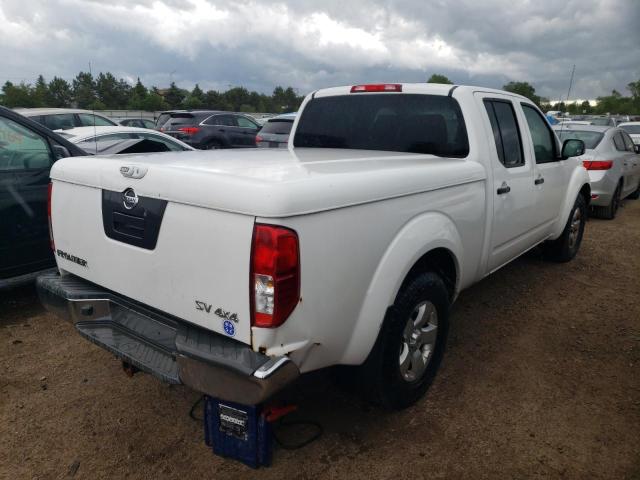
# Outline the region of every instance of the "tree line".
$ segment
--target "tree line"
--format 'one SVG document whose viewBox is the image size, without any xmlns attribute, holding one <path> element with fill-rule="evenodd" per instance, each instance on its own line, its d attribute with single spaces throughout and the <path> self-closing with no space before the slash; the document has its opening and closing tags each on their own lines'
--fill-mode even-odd
<svg viewBox="0 0 640 480">
<path fill-rule="evenodd" d="M 123 79 L 117 79 L 111 72 L 99 73 L 97 77 L 88 72 L 81 72 L 70 82 L 56 76 L 48 82 L 40 74 L 34 84 L 5 82 L 0 95 L 0 104 L 10 108 L 21 107 L 73 107 L 95 110 L 117 110 L 121 109 L 155 111 L 174 109 L 209 109 L 248 112 L 271 112 L 275 113 L 297 111 L 304 97 L 298 95 L 292 87 L 284 88 L 278 85 L 270 96 L 240 87 L 234 87 L 222 92 L 214 90 L 203 91 L 197 83 L 191 91 L 178 87 L 173 81 L 167 89 L 144 86 L 139 78 L 133 86 Z M 608 95 L 597 97 L 597 105 L 593 106 L 587 101 L 577 102 L 551 102 L 546 98 L 537 95 L 534 86 L 525 81 L 512 81 L 503 86 L 504 90 L 522 95 L 532 100 L 545 111 L 558 110 L 572 114 L 640 114 L 640 79 L 627 85 L 630 97 L 614 90 Z M 445 75 L 433 74 L 427 81 L 431 83 L 454 84 Z"/>
<path fill-rule="evenodd" d="M 121 109 L 155 111 L 174 109 L 208 109 L 249 112 L 272 112 L 277 113 L 297 110 L 304 97 L 298 95 L 292 87 L 284 88 L 278 85 L 270 96 L 250 90 L 243 87 L 235 87 L 223 92 L 213 90 L 203 91 L 197 83 L 191 91 L 179 87 L 172 81 L 168 89 L 160 89 L 154 86 L 148 88 L 138 79 L 133 86 L 123 79 L 118 79 L 111 73 L 99 73 L 95 78 L 90 72 L 81 72 L 70 82 L 56 76 L 48 82 L 40 74 L 34 84 L 23 82 L 16 84 L 6 80 L 0 95 L 0 104 L 10 108 L 23 107 L 50 107 L 67 108 L 71 107 L 94 110 L 117 110 Z"/>
<path fill-rule="evenodd" d="M 575 115 L 580 114 L 592 114 L 596 115 L 605 114 L 640 114 L 640 80 L 628 83 L 627 88 L 631 94 L 630 96 L 624 96 L 616 90 L 613 90 L 610 95 L 596 97 L 597 105 L 593 106 L 586 100 L 579 102 L 552 102 L 548 99 L 537 95 L 534 87 L 529 83 L 525 81 L 512 81 L 503 86 L 503 90 L 518 94 L 528 98 L 538 105 L 543 111 L 556 110 Z M 454 83 L 445 76 L 440 74 L 434 74 L 426 81 L 433 83 L 453 84 Z"/>
</svg>

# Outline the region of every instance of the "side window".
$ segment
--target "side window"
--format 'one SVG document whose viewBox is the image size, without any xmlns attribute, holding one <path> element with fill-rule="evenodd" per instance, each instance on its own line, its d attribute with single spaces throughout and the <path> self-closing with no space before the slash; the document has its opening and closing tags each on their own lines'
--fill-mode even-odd
<svg viewBox="0 0 640 480">
<path fill-rule="evenodd" d="M 621 134 L 620 133 L 616 133 L 613 138 L 613 140 L 616 150 L 621 151 L 626 151 L 626 147 L 623 139 Z"/>
<path fill-rule="evenodd" d="M 258 127 L 256 124 L 245 117 L 241 116 L 237 116 L 236 119 L 237 123 L 239 127 L 246 128 L 257 129 Z"/>
<path fill-rule="evenodd" d="M 513 107 L 511 102 L 507 101 L 485 99 L 484 102 L 491 124 L 498 154 L 500 162 L 507 168 L 515 167 L 524 165 L 524 157 L 522 151 L 522 144 L 517 121 Z"/>
<path fill-rule="evenodd" d="M 121 140 L 139 138 L 135 134 L 131 133 L 113 133 L 115 134 L 110 134 L 98 136 L 97 139 L 98 142 L 110 141 L 117 140 Z M 94 137 L 91 138 L 84 141 L 94 141 Z"/>
<path fill-rule="evenodd" d="M 52 162 L 52 156 L 46 140 L 36 133 L 9 119 L 0 116 L 0 171 L 19 170 L 32 170 L 49 168 Z"/>
<path fill-rule="evenodd" d="M 635 153 L 634 145 L 633 141 L 629 135 L 625 132 L 624 131 L 620 133 L 624 141 L 625 145 L 627 151 Z"/>
<path fill-rule="evenodd" d="M 548 123 L 536 109 L 529 105 L 521 103 L 524 114 L 527 121 L 533 142 L 533 150 L 536 156 L 536 163 L 543 163 L 554 162 L 559 159 L 556 150 L 556 138 Z"/>
<path fill-rule="evenodd" d="M 533 143 L 536 161 L 536 163 L 545 163 L 552 162 L 557 160 L 555 135 L 551 130 L 547 123 L 535 108 L 525 104 L 521 104 L 525 115 Z"/>
<path fill-rule="evenodd" d="M 112 126 L 116 124 L 100 116 L 96 115 L 83 113 L 79 113 L 78 116 L 80 120 L 80 126 L 94 126 L 94 121 L 96 126 Z"/>
<path fill-rule="evenodd" d="M 137 138 L 147 139 L 161 143 L 167 146 L 168 149 L 172 151 L 183 151 L 184 149 L 182 146 L 165 138 L 158 135 L 155 135 L 151 133 L 144 133 L 140 132 L 136 134 Z"/>
<path fill-rule="evenodd" d="M 52 130 L 63 129 L 68 129 L 75 128 L 75 123 L 74 114 L 56 114 L 50 115 L 43 116 L 44 121 L 44 125 L 48 128 Z"/>
<path fill-rule="evenodd" d="M 207 125 L 224 126 L 234 126 L 236 125 L 232 116 L 228 115 L 215 115 L 203 122 Z"/>
</svg>

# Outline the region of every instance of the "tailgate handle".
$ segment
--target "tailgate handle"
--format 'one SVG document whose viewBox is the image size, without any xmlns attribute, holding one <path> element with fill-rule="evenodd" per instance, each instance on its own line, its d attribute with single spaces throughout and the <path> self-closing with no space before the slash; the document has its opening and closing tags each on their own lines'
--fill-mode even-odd
<svg viewBox="0 0 640 480">
<path fill-rule="evenodd" d="M 140 239 L 144 239 L 145 223 L 145 219 L 138 217 L 117 212 L 113 212 L 113 230 L 121 234 Z"/>
</svg>

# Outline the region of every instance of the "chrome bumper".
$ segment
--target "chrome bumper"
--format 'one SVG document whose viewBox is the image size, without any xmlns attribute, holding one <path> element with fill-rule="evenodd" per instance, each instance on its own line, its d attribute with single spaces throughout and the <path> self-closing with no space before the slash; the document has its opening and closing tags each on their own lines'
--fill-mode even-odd
<svg viewBox="0 0 640 480">
<path fill-rule="evenodd" d="M 151 374 L 168 383 L 183 384 L 214 397 L 243 404 L 257 404 L 264 401 L 297 378 L 300 374 L 297 366 L 286 357 L 269 357 L 253 351 L 249 346 L 157 311 L 71 275 L 62 277 L 55 272 L 41 275 L 37 280 L 37 289 L 40 300 L 48 310 L 71 322 L 83 337 L 109 351 L 136 368 Z"/>
</svg>

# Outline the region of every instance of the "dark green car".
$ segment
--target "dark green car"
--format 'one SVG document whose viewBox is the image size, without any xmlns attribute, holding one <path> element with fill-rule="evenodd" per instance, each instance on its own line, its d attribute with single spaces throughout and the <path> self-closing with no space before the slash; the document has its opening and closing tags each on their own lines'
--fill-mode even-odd
<svg viewBox="0 0 640 480">
<path fill-rule="evenodd" d="M 56 160 L 70 156 L 87 155 L 84 151 L 45 127 L 11 110 L 0 106 L 0 288 L 27 281 L 35 277 L 40 271 L 53 267 L 55 263 L 49 240 L 47 212 L 48 189 L 50 168 Z"/>
</svg>

